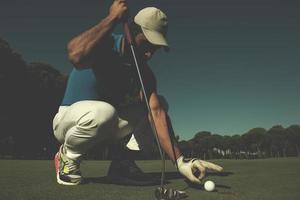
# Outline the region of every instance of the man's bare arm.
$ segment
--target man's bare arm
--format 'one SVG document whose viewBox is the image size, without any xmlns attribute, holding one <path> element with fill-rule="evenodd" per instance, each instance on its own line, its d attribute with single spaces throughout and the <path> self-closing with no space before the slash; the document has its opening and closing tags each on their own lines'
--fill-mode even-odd
<svg viewBox="0 0 300 200">
<path fill-rule="evenodd" d="M 162 148 L 172 161 L 175 162 L 182 154 L 179 148 L 176 143 L 171 141 L 172 139 L 170 136 L 170 132 L 169 127 L 167 119 L 167 114 L 164 109 L 163 106 L 160 101 L 156 91 L 156 80 L 154 75 L 148 64 L 144 63 L 143 64 L 141 68 L 140 68 L 142 73 L 143 81 L 148 99 L 149 104 L 153 118 L 156 130 L 157 130 L 159 141 Z M 142 91 L 140 91 L 140 96 L 142 100 L 143 102 L 144 100 L 144 96 Z M 149 120 L 151 120 L 150 112 L 148 116 Z M 174 148 L 174 153 L 173 151 Z"/>
<path fill-rule="evenodd" d="M 107 50 L 105 49 L 109 44 L 108 37 L 116 25 L 123 18 L 125 11 L 126 13 L 127 8 L 125 0 L 115 0 L 112 4 L 110 8 L 109 15 L 102 20 L 96 25 L 90 29 L 82 33 L 76 37 L 71 40 L 68 44 L 68 57 L 70 61 L 76 68 L 80 69 L 89 67 L 93 64 L 95 57 L 95 52 L 103 50 Z"/>
<path fill-rule="evenodd" d="M 170 132 L 169 127 L 167 121 L 167 115 L 165 111 L 162 107 L 160 103 L 157 95 L 154 91 L 150 96 L 149 101 L 150 107 L 152 114 L 155 126 L 157 130 L 160 143 L 163 149 L 172 161 L 175 162 L 182 154 L 179 148 L 175 142 L 173 143 L 171 142 L 172 138 L 170 136 Z M 174 148 L 174 153 L 173 151 Z"/>
</svg>

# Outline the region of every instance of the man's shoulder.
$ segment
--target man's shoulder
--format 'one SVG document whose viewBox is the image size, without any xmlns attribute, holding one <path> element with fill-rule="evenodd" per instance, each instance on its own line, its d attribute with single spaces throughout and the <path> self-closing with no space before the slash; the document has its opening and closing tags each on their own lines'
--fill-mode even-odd
<svg viewBox="0 0 300 200">
<path fill-rule="evenodd" d="M 142 69 L 143 76 L 145 83 L 147 86 L 147 87 L 151 88 L 151 90 L 155 91 L 157 86 L 157 84 L 156 79 L 154 73 L 151 68 L 150 68 L 148 64 L 147 63 L 144 67 L 143 65 L 143 71 Z"/>
<path fill-rule="evenodd" d="M 143 66 L 143 70 L 145 74 L 150 75 L 154 77 L 154 73 L 150 66 L 149 67 L 148 63 L 144 63 L 142 64 Z"/>
</svg>

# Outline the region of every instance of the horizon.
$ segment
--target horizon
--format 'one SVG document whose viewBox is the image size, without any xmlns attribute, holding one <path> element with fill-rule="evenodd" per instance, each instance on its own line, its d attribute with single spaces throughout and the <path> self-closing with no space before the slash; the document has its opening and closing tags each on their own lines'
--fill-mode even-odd
<svg viewBox="0 0 300 200">
<path fill-rule="evenodd" d="M 171 51 L 167 53 L 160 51 L 154 56 L 150 63 L 158 82 L 158 91 L 167 99 L 170 108 L 169 113 L 175 132 L 182 139 L 192 138 L 197 132 L 208 131 L 214 134 L 225 135 L 243 134 L 253 128 L 258 127 L 268 129 L 276 125 L 280 125 L 286 128 L 291 125 L 298 125 L 300 121 L 300 61 L 299 57 L 300 49 L 300 15 L 299 11 L 300 3 L 265 0 L 260 1 L 246 0 L 242 1 L 234 0 L 221 1 L 217 0 L 211 0 L 176 2 L 169 0 L 164 1 L 152 1 L 151 5 L 146 2 L 129 2 L 131 13 L 136 13 L 141 7 L 154 5 L 162 9 L 168 16 L 170 26 L 168 35 Z M 51 65 L 64 74 L 68 74 L 72 68 L 66 57 L 66 44 L 71 38 L 97 23 L 108 11 L 109 6 L 108 2 L 94 0 L 87 2 L 79 0 L 62 2 L 58 8 L 56 2 L 40 2 L 36 0 L 30 0 L 25 2 L 4 2 L 0 9 L 0 22 L 3 28 L 0 32 L 0 37 L 7 41 L 13 49 L 19 53 L 27 63 L 40 61 Z M 119 26 L 115 31 L 122 33 Z"/>
</svg>

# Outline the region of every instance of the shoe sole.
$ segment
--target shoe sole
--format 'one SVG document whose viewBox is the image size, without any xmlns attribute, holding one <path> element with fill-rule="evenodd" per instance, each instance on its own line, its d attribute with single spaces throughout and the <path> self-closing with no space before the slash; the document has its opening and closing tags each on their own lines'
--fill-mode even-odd
<svg viewBox="0 0 300 200">
<path fill-rule="evenodd" d="M 54 160 L 55 168 L 55 172 L 57 180 L 57 184 L 58 183 L 62 185 L 65 185 L 72 186 L 81 184 L 82 180 L 81 180 L 77 182 L 72 183 L 68 182 L 66 182 L 60 179 L 59 174 L 59 168 L 60 156 L 58 151 L 55 155 Z"/>
</svg>

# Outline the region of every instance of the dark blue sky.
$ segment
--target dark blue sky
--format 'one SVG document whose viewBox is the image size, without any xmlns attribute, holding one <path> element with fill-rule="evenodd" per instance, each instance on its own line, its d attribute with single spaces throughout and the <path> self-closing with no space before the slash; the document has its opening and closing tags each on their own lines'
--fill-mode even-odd
<svg viewBox="0 0 300 200">
<path fill-rule="evenodd" d="M 280 124 L 286 127 L 292 124 L 300 124 L 300 4 L 289 0 L 210 0 L 168 0 L 152 1 L 128 0 L 132 15 L 145 6 L 158 6 L 168 15 L 170 27 L 168 36 L 171 49 L 170 53 L 158 52 L 150 63 L 157 77 L 160 93 L 164 95 L 170 104 L 170 113 L 175 131 L 182 138 L 187 139 L 193 136 L 198 131 L 205 130 L 224 135 L 241 134 L 255 127 L 269 128 L 274 125 Z M 92 26 L 108 13 L 110 1 L 90 0 L 85 1 L 81 0 L 49 1 L 28 0 L 23 2 L 14 0 L 6 0 L 0 2 L 0 36 L 8 41 L 15 50 L 22 54 L 26 62 L 40 61 L 48 63 L 66 74 L 70 72 L 72 66 L 68 62 L 66 55 L 66 44 L 74 36 Z"/>
</svg>

